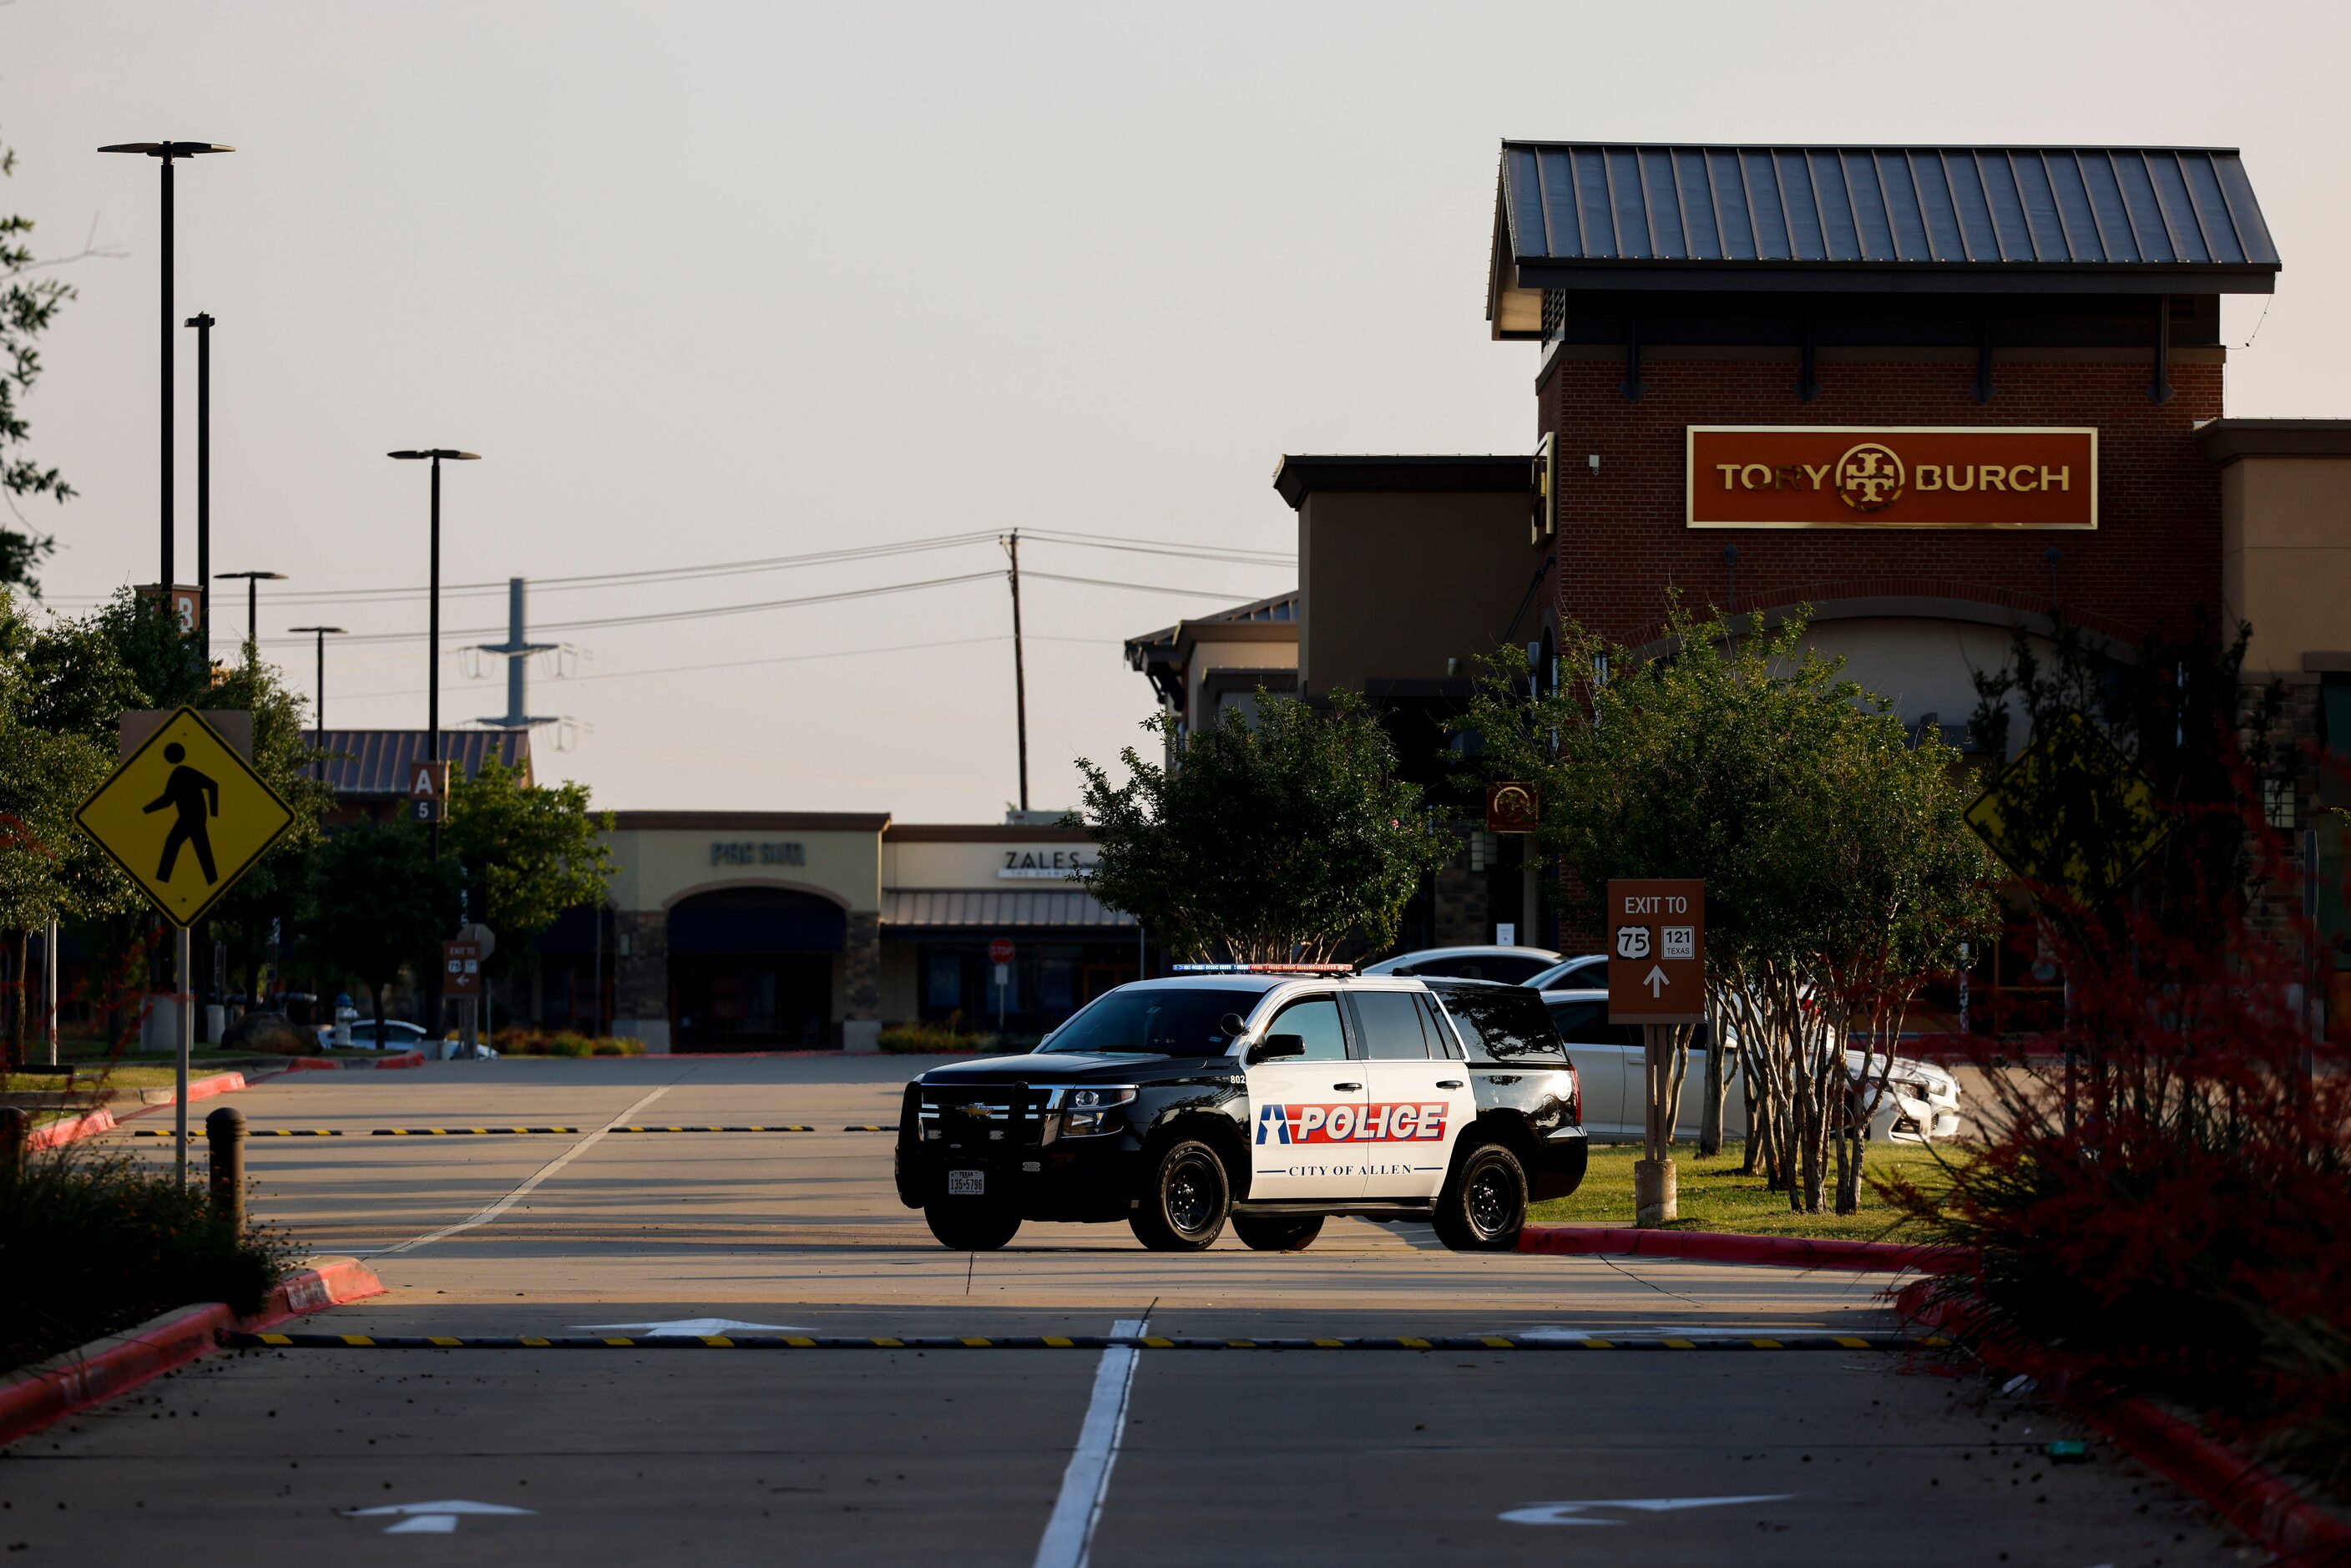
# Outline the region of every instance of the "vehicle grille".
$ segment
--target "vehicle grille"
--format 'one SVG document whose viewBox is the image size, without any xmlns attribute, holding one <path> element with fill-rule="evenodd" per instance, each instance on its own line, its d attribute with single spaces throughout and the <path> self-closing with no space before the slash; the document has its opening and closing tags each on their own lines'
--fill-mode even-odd
<svg viewBox="0 0 2351 1568">
<path fill-rule="evenodd" d="M 1049 1092 L 1019 1084 L 998 1084 L 963 1089 L 924 1088 L 917 1109 L 922 1141 L 927 1145 L 976 1152 L 1034 1147 L 1042 1143 L 1046 1125 Z"/>
</svg>

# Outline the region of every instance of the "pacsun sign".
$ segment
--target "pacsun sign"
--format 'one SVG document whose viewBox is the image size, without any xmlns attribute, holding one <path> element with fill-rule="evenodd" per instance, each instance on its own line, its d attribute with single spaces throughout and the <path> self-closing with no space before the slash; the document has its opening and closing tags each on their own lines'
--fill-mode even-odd
<svg viewBox="0 0 2351 1568">
<path fill-rule="evenodd" d="M 1804 528 L 2095 529 L 2097 525 L 2097 432 L 2092 428 L 1742 426 L 1688 426 L 1687 430 L 1687 523 L 1693 528 Z"/>
</svg>

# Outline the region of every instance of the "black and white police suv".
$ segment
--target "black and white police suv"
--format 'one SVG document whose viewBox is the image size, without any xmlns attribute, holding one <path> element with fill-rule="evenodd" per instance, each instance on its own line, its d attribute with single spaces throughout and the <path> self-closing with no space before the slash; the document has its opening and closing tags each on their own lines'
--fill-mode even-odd
<svg viewBox="0 0 2351 1568">
<path fill-rule="evenodd" d="M 906 1086 L 894 1161 L 898 1195 L 950 1249 L 1001 1248 L 1026 1220 L 1126 1222 L 1149 1249 L 1205 1249 L 1230 1225 L 1244 1244 L 1267 1251 L 1307 1247 L 1331 1215 L 1433 1221 L 1442 1241 L 1457 1249 L 1510 1249 L 1531 1200 L 1567 1195 L 1582 1182 L 1586 1162 L 1576 1073 L 1539 995 L 1523 988 L 1475 981 L 1364 977 L 1330 967 L 1231 967 L 1120 986 L 1086 1006 L 1029 1053 L 935 1069 Z"/>
</svg>

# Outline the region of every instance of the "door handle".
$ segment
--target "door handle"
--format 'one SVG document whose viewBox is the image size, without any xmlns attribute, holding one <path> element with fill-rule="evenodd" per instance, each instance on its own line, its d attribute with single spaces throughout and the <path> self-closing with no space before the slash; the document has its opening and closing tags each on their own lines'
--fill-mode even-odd
<svg viewBox="0 0 2351 1568">
<path fill-rule="evenodd" d="M 1339 1082 L 1332 1085 L 1333 1091 L 1359 1091 L 1362 1087 L 1361 1082 Z"/>
<path fill-rule="evenodd" d="M 1459 1080 L 1443 1080 L 1437 1081 L 1436 1086 L 1444 1089 L 1458 1089 L 1464 1087 L 1464 1082 Z"/>
</svg>

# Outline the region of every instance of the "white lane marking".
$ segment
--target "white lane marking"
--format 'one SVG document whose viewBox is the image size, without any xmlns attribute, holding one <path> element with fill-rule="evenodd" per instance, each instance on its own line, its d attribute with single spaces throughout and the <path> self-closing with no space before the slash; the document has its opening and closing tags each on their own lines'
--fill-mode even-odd
<svg viewBox="0 0 2351 1568">
<path fill-rule="evenodd" d="M 360 1518 L 397 1517 L 398 1521 L 386 1527 L 384 1533 L 455 1533 L 461 1516 L 523 1516 L 535 1514 L 533 1510 L 459 1500 L 388 1505 L 346 1511 L 347 1517 Z"/>
<path fill-rule="evenodd" d="M 573 1326 L 584 1332 L 632 1333 L 639 1335 L 699 1336 L 716 1336 L 748 1331 L 810 1332 L 799 1325 L 782 1325 L 750 1322 L 718 1317 L 703 1317 L 695 1319 Z"/>
<path fill-rule="evenodd" d="M 1085 1568 L 1122 1437 L 1138 1352 L 1129 1345 L 1106 1348 L 1098 1367 L 1088 1410 L 1035 1559 L 1035 1568 Z M 1141 1337 L 1146 1331 L 1148 1319 L 1115 1321 L 1111 1331 L 1113 1337 Z"/>
<path fill-rule="evenodd" d="M 1621 1525 L 1625 1521 L 1582 1517 L 1585 1510 L 1615 1509 L 1656 1513 L 1729 1505 L 1773 1502 L 1791 1500 L 1795 1494 L 1761 1494 L 1742 1496 L 1588 1500 L 1542 1503 L 1504 1512 L 1498 1517 L 1503 1521 L 1533 1525 Z"/>
<path fill-rule="evenodd" d="M 674 1085 L 659 1086 L 601 1128 L 578 1142 L 493 1205 L 455 1224 L 381 1250 L 356 1254 L 364 1257 L 383 1257 L 402 1253 L 490 1222 L 620 1125 L 629 1124 L 637 1113 Z"/>
</svg>

